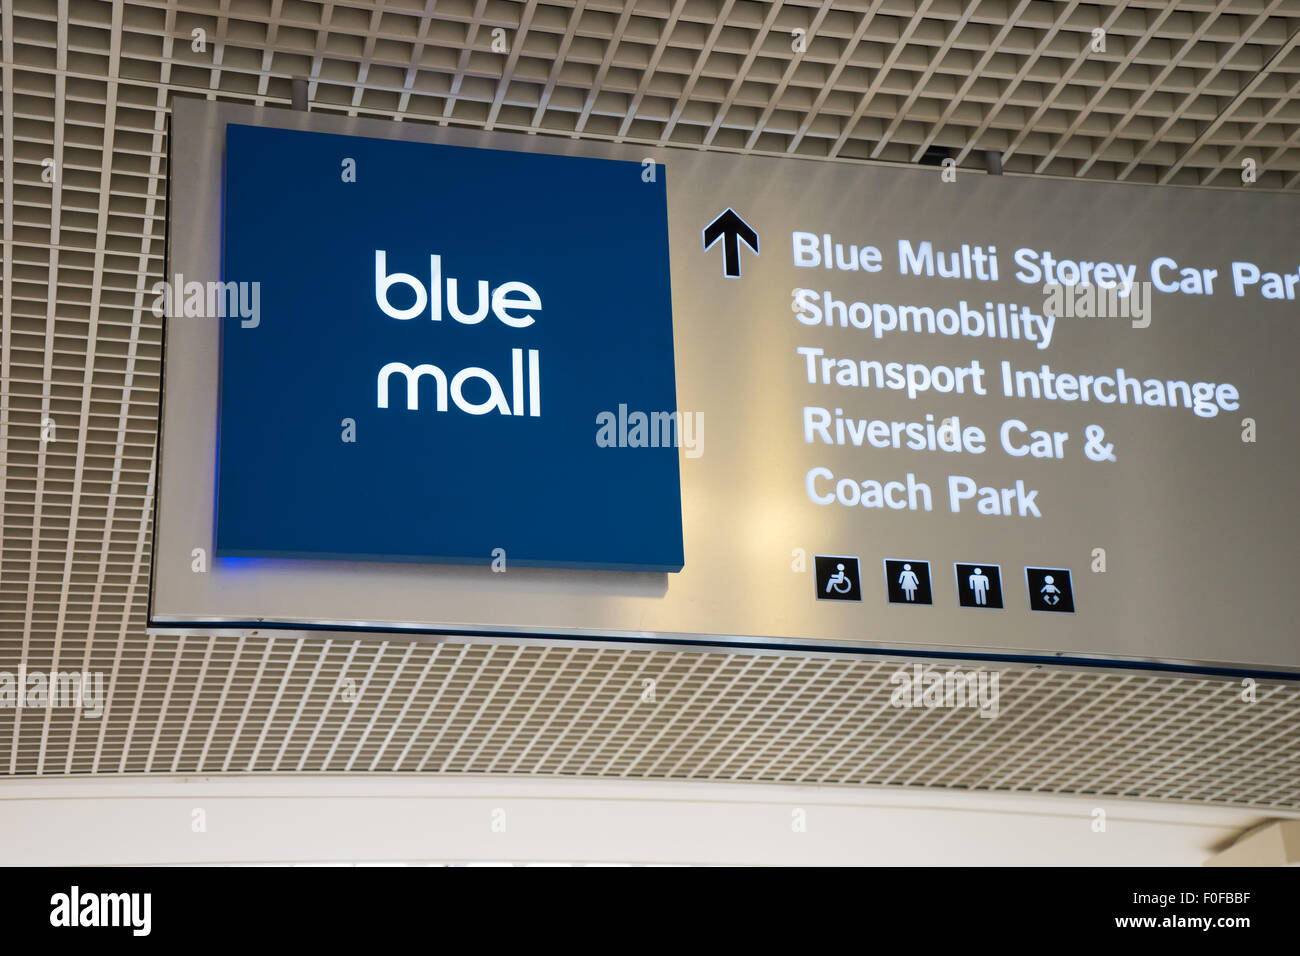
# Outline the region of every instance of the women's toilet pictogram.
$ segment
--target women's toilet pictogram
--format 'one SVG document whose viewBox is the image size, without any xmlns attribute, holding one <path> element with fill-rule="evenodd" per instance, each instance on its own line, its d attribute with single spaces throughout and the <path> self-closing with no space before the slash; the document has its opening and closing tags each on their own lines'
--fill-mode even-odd
<svg viewBox="0 0 1300 956">
<path fill-rule="evenodd" d="M 888 597 L 889 603 L 919 605 L 931 605 L 933 601 L 929 562 L 915 559 L 886 559 L 884 563 Z"/>
</svg>

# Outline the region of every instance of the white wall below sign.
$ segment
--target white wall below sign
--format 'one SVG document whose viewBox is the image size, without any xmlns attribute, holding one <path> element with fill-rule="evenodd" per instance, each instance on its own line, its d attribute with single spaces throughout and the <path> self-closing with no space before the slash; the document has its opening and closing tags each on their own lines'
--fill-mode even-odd
<svg viewBox="0 0 1300 956">
<path fill-rule="evenodd" d="M 157 777 L 84 780 L 10 780 L 0 783 L 0 865 L 138 865 L 204 863 L 598 863 L 792 865 L 1027 865 L 1114 866 L 1200 865 L 1267 818 L 1250 810 L 1103 799 L 1066 799 L 1044 796 L 702 783 L 413 776 L 357 777 L 307 776 Z M 1106 810 L 1106 833 L 1093 832 L 1092 819 L 1097 808 Z M 194 809 L 205 811 L 206 832 L 193 832 Z M 792 826 L 800 810 L 807 827 L 802 833 Z M 504 819 L 504 831 L 493 831 L 493 821 Z"/>
</svg>

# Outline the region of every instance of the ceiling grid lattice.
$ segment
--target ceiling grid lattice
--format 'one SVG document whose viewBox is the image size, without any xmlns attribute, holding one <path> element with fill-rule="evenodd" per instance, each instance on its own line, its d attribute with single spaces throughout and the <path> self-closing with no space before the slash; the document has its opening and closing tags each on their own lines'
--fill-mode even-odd
<svg viewBox="0 0 1300 956">
<path fill-rule="evenodd" d="M 418 122 L 836 161 L 918 162 L 948 155 L 975 171 L 993 150 L 1007 173 L 1292 191 L 1300 187 L 1300 0 L 1033 2 L 1022 0 L 862 0 L 858 2 L 389 0 L 385 2 L 9 0 L 0 5 L 3 131 L 3 324 L 0 341 L 0 669 L 102 671 L 108 699 L 103 717 L 55 707 L 0 710 L 0 772 L 14 775 L 289 772 L 506 773 L 929 787 L 1126 796 L 1300 811 L 1300 689 L 1263 683 L 1253 704 L 1227 679 L 1005 668 L 1000 716 L 890 708 L 892 661 L 612 648 L 550 648 L 260 637 L 151 637 L 144 633 L 162 326 L 150 310 L 152 285 L 163 278 L 167 111 L 172 93 L 286 107 L 293 77 L 306 77 L 312 110 Z M 1258 182 L 1241 183 L 1245 159 L 1256 162 Z"/>
</svg>

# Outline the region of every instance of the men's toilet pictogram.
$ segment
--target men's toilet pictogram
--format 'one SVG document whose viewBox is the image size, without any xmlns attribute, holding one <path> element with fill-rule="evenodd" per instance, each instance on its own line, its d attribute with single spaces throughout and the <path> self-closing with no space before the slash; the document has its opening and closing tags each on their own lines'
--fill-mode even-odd
<svg viewBox="0 0 1300 956">
<path fill-rule="evenodd" d="M 976 564 L 955 563 L 956 581 L 959 605 L 963 607 L 1000 609 L 1004 607 L 1000 569 L 998 565 L 987 563 Z"/>
</svg>

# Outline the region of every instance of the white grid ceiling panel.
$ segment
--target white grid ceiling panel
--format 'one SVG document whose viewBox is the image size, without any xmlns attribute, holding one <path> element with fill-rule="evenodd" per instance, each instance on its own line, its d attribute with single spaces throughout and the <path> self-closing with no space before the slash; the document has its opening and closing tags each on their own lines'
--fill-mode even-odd
<svg viewBox="0 0 1300 956">
<path fill-rule="evenodd" d="M 1300 189 L 1300 0 L 1050 2 L 929 0 L 763 3 L 710 0 L 539 3 L 478 0 L 111 2 L 100 0 L 3 0 L 0 4 L 0 105 L 3 140 L 3 320 L 0 341 L 0 669 L 93 670 L 107 675 L 108 714 L 97 720 L 63 708 L 0 710 L 0 774 L 285 771 L 489 772 L 818 782 L 1114 794 L 1292 809 L 1300 807 L 1300 701 L 1295 687 L 1260 686 L 1258 704 L 1244 704 L 1232 681 L 1109 673 L 1003 672 L 1003 715 L 984 721 L 969 711 L 919 712 L 887 707 L 892 662 L 587 648 L 576 650 L 256 638 L 147 638 L 144 629 L 161 333 L 148 290 L 162 278 L 166 112 L 172 92 L 287 106 L 292 76 L 308 78 L 311 109 L 423 122 L 842 161 L 934 162 L 946 155 L 975 170 L 993 150 L 1010 173 L 1280 190 Z M 658 680 L 657 704 L 639 702 L 644 678 Z M 1257 162 L 1258 183 L 1241 183 L 1241 160 Z M 1105 31 L 1105 53 L 1090 49 L 1095 28 Z M 347 701 L 335 684 L 350 679 L 358 696 Z M 807 50 L 793 50 L 794 30 L 805 30 Z M 205 30 L 205 50 L 192 49 L 193 30 Z M 508 51 L 492 50 L 498 27 Z"/>
<path fill-rule="evenodd" d="M 70 708 L 23 710 L 0 737 L 0 771 L 16 774 L 372 772 L 487 773 L 919 787 L 1160 799 L 1300 811 L 1300 687 L 1263 682 L 1247 702 L 1240 682 L 1211 677 L 1050 670 L 1016 665 L 999 670 L 999 713 L 987 719 L 971 708 L 925 709 L 892 706 L 898 661 L 866 658 L 581 647 L 573 648 L 267 636 L 131 636 L 117 643 L 63 639 L 58 665 L 106 672 L 106 708 L 98 718 Z M 0 641 L 0 669 L 54 670 L 54 640 Z"/>
</svg>

